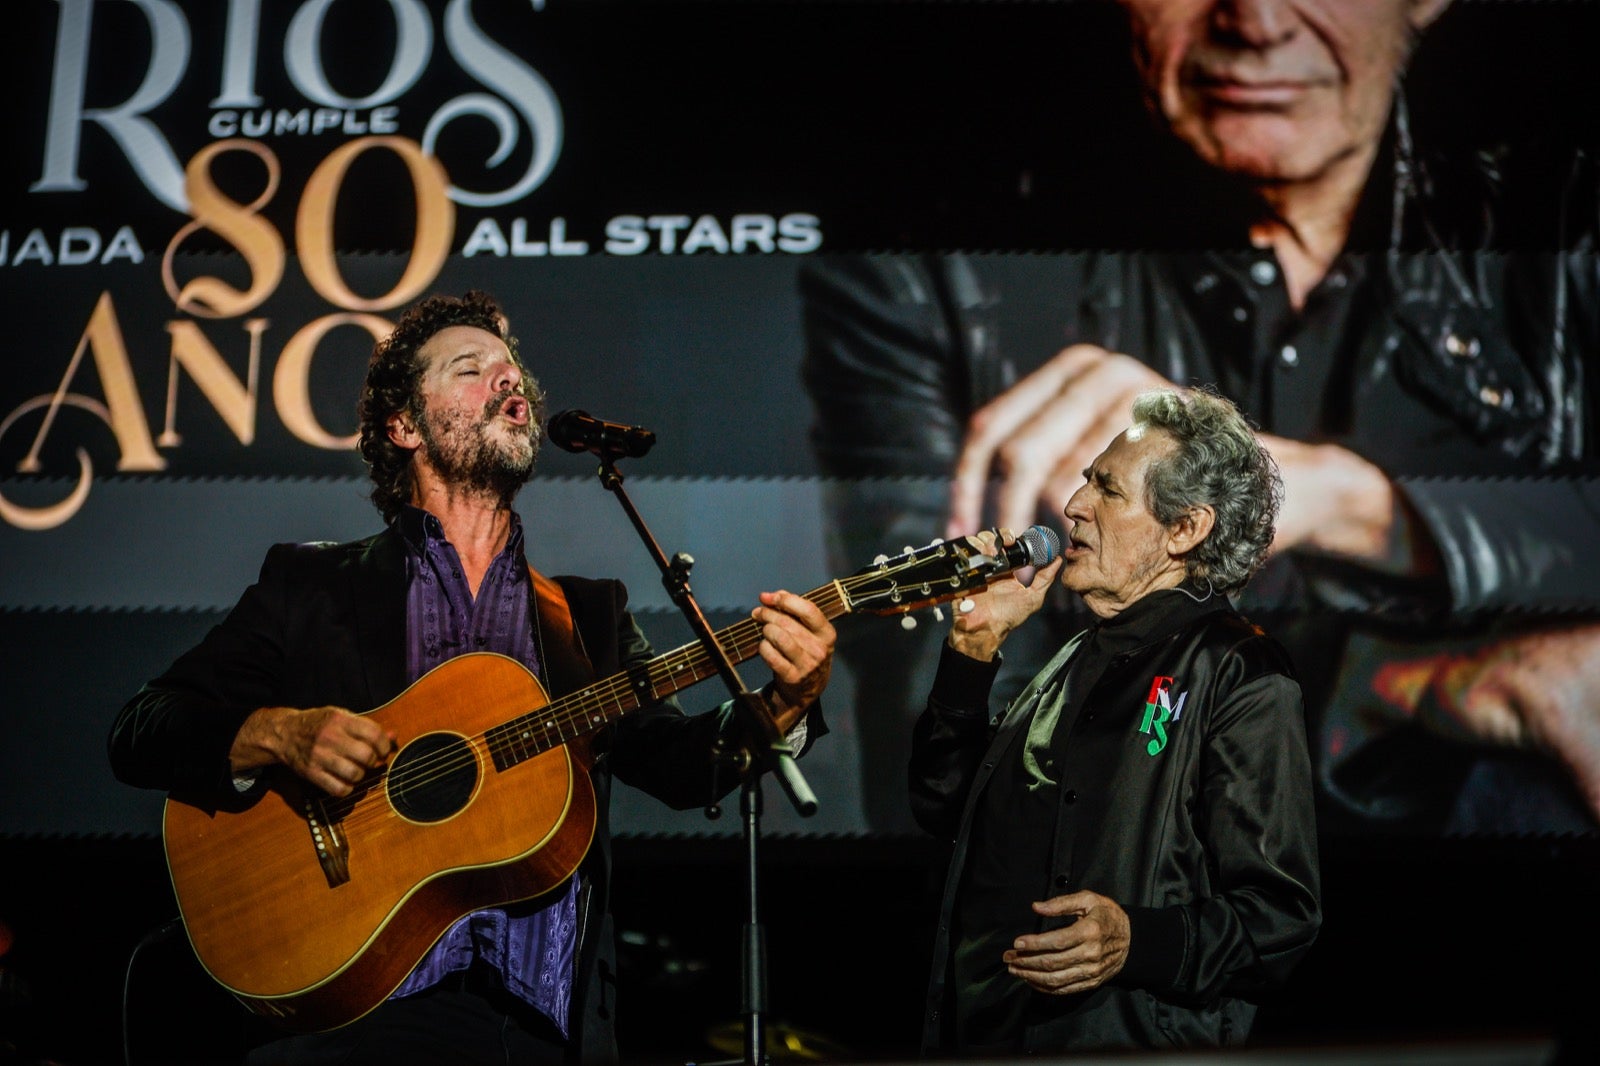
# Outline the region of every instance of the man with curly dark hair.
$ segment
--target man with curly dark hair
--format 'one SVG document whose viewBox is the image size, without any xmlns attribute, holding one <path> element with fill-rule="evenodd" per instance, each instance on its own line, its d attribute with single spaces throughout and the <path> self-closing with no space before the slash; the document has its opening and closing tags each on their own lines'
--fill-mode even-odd
<svg viewBox="0 0 1600 1066">
<path fill-rule="evenodd" d="M 420 301 L 375 348 L 360 403 L 360 450 L 370 466 L 385 531 L 349 544 L 275 545 L 253 584 L 222 624 L 126 704 L 111 731 L 109 757 L 120 780 L 165 790 L 206 811 L 247 808 L 307 792 L 344 820 L 307 815 L 306 839 L 357 849 L 347 871 L 313 865 L 303 880 L 320 883 L 328 871 L 332 893 L 306 898 L 320 920 L 368 890 L 339 893 L 339 878 L 412 857 L 380 854 L 382 839 L 360 822 L 362 798 L 377 792 L 386 821 L 447 825 L 424 845 L 484 831 L 481 792 L 492 784 L 514 798 L 483 835 L 498 842 L 524 820 L 538 826 L 524 852 L 490 863 L 448 851 L 402 885 L 367 946 L 310 987 L 273 997 L 228 985 L 249 1006 L 305 1032 L 256 1047 L 251 1063 L 544 1062 L 614 1060 L 612 935 L 608 917 L 610 780 L 614 775 L 680 809 L 702 806 L 738 785 L 736 774 L 716 772 L 711 750 L 722 739 L 738 744 L 731 704 L 690 718 L 670 695 L 680 683 L 651 677 L 651 648 L 629 612 L 619 581 L 543 576 L 527 565 L 522 521 L 511 503 L 534 470 L 543 400 L 497 302 L 481 291 Z M 825 730 L 816 707 L 831 666 L 834 630 L 816 604 L 779 590 L 760 595 L 758 652 L 773 674 L 764 694 L 778 728 L 797 752 Z M 597 679 L 628 678 L 601 708 L 538 720 L 525 705 L 487 727 L 443 719 L 425 731 L 414 727 L 422 709 L 406 698 L 427 682 L 461 700 L 458 718 L 501 696 L 479 671 L 508 658 L 526 669 L 531 692 L 596 701 Z M 413 794 L 398 784 L 401 763 L 440 739 L 463 735 L 483 754 L 481 775 L 451 798 L 457 768 L 424 753 L 404 765 L 428 768 Z M 256 856 L 217 857 L 224 896 L 301 891 L 264 877 Z M 553 787 L 516 794 L 499 780 L 542 760 Z M 270 930 L 269 937 L 314 937 L 310 915 L 302 927 Z M 467 652 L 499 653 L 452 663 Z"/>
<path fill-rule="evenodd" d="M 1074 1051 L 1232 1046 L 1247 1039 L 1261 993 L 1279 987 L 1311 947 L 1320 926 L 1320 880 L 1312 782 L 1300 689 L 1282 647 L 1232 610 L 1226 596 L 1247 582 L 1265 561 L 1282 492 L 1277 466 L 1233 404 L 1208 390 L 1146 392 L 1133 403 L 1133 424 L 1091 463 L 1064 509 L 1070 536 L 1062 556 L 1022 584 L 1013 575 L 974 595 L 955 613 L 926 709 L 914 728 L 910 771 L 912 811 L 922 827 L 956 844 L 945 885 L 923 1049 L 1000 1058 Z M 1005 638 L 1043 605 L 1047 590 L 1057 582 L 1079 596 L 1096 621 L 1067 643 L 999 717 L 991 722 L 987 704 Z"/>
<path fill-rule="evenodd" d="M 411 451 L 388 439 L 388 420 L 403 412 L 415 420 L 424 432 L 431 432 L 420 403 L 418 388 L 422 370 L 416 354 L 429 338 L 448 326 L 469 326 L 493 334 L 507 346 L 511 362 L 518 368 L 520 380 L 513 390 L 528 401 L 530 425 L 542 422 L 544 394 L 521 362 L 516 338 L 511 335 L 503 312 L 488 294 L 471 290 L 460 299 L 437 297 L 422 301 L 402 318 L 396 329 L 376 346 L 358 408 L 360 423 L 359 448 L 374 482 L 372 499 L 388 523 L 393 521 L 412 496 Z M 483 489 L 499 494 L 509 507 L 512 497 L 531 472 L 540 441 L 536 433 L 527 436 L 531 451 L 525 467 L 519 462 L 503 469 L 489 453 L 479 454 L 462 474 Z"/>
</svg>

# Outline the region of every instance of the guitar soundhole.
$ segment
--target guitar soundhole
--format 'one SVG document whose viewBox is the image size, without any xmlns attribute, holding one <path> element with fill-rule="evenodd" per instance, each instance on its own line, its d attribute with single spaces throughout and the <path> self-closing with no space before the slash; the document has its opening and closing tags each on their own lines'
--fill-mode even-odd
<svg viewBox="0 0 1600 1066">
<path fill-rule="evenodd" d="M 435 733 L 421 736 L 405 746 L 394 759 L 386 776 L 388 795 L 395 809 L 405 818 L 424 823 L 441 821 L 459 812 L 469 800 L 477 783 L 478 774 L 477 761 L 465 739 L 455 734 Z"/>
</svg>

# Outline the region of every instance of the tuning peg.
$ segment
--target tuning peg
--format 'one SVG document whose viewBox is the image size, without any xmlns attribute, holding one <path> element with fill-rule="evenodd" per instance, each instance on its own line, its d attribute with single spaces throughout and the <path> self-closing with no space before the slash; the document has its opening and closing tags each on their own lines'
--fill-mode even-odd
<svg viewBox="0 0 1600 1066">
<path fill-rule="evenodd" d="M 932 612 L 936 621 L 944 621 L 945 617 L 941 606 L 935 606 Z"/>
<path fill-rule="evenodd" d="M 959 611 L 964 614 L 969 613 L 975 608 L 975 603 L 970 597 L 962 599 L 958 605 Z"/>
<path fill-rule="evenodd" d="M 873 565 L 882 565 L 888 561 L 889 557 L 885 554 L 879 553 L 872 561 Z"/>
<path fill-rule="evenodd" d="M 918 624 L 916 619 L 909 614 L 902 616 L 900 624 L 902 628 L 907 631 L 914 630 Z"/>
<path fill-rule="evenodd" d="M 905 545 L 903 548 L 903 554 L 910 554 L 914 553 L 916 549 L 910 545 Z"/>
</svg>

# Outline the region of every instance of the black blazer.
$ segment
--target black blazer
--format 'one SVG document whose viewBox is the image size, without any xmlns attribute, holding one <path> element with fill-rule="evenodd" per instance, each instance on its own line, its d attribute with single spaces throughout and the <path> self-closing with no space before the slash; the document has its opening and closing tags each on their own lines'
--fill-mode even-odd
<svg viewBox="0 0 1600 1066">
<path fill-rule="evenodd" d="M 269 549 L 259 575 L 221 624 L 125 704 L 109 732 L 108 755 L 117 778 L 133 786 L 175 791 L 226 803 L 238 801 L 227 756 L 243 720 L 260 707 L 336 705 L 361 712 L 382 705 L 405 690 L 405 570 L 403 541 L 393 529 L 350 543 L 278 544 Z M 673 699 L 616 721 L 593 738 L 596 836 L 581 868 L 579 970 L 574 985 L 572 1058 L 593 1061 L 615 1060 L 613 940 L 607 908 L 610 864 L 609 797 L 612 774 L 679 810 L 702 806 L 730 792 L 739 782 L 727 772 L 714 782 L 708 752 L 718 736 L 733 727 L 729 702 L 706 714 L 687 717 Z M 543 604 L 533 614 L 547 653 L 544 683 L 554 697 L 653 657 L 653 651 L 626 608 L 627 589 L 619 581 L 561 577 L 579 648 L 551 648 L 562 628 L 545 615 Z M 825 732 L 818 707 L 808 717 L 808 743 Z"/>
</svg>

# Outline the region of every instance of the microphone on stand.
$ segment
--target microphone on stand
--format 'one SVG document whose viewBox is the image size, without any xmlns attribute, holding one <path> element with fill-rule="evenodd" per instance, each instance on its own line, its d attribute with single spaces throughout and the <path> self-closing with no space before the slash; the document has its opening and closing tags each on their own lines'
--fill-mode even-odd
<svg viewBox="0 0 1600 1066">
<path fill-rule="evenodd" d="M 589 452 L 604 458 L 640 457 L 646 454 L 655 442 L 655 433 L 643 428 L 598 419 L 581 410 L 565 410 L 551 417 L 546 426 L 547 436 L 557 446 L 574 453 Z"/>
</svg>

